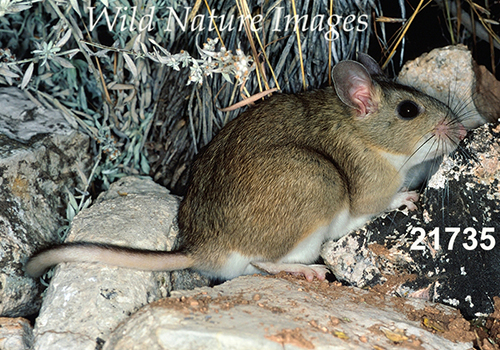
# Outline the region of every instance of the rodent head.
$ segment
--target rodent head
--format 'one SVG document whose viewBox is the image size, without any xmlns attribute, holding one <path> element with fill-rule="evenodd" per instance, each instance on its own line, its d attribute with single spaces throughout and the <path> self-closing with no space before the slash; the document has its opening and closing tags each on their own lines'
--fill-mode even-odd
<svg viewBox="0 0 500 350">
<path fill-rule="evenodd" d="M 352 61 L 343 61 L 336 65 L 333 71 L 333 79 L 336 92 L 342 102 L 352 108 L 353 122 L 357 133 L 377 151 L 395 155 L 404 155 L 409 157 L 406 165 L 411 166 L 453 151 L 461 140 L 465 137 L 466 130 L 448 106 L 437 100 L 413 88 L 390 81 L 380 75 L 380 70 L 373 70 L 373 64 L 369 66 Z M 374 74 L 372 78 L 367 68 Z"/>
</svg>

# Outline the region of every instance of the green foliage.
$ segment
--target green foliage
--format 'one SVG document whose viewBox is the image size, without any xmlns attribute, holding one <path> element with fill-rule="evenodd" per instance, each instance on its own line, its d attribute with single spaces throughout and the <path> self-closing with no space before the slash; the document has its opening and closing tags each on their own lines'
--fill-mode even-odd
<svg viewBox="0 0 500 350">
<path fill-rule="evenodd" d="M 67 218 L 69 222 L 83 208 L 89 205 L 87 187 L 95 178 L 99 179 L 105 190 L 115 180 L 126 175 L 149 175 L 150 167 L 144 145 L 157 108 L 153 88 L 162 85 L 162 67 L 168 67 L 175 70 L 189 69 L 191 75 L 185 84 L 202 83 L 202 76 L 220 73 L 230 82 L 233 75 L 241 85 L 253 68 L 251 59 L 238 50 L 235 55 L 224 49 L 220 52 L 216 51 L 217 40 L 211 40 L 199 51 L 200 59 L 195 59 L 185 51 L 173 54 L 166 49 L 173 43 L 164 34 L 165 19 L 164 15 L 168 6 L 176 8 L 180 5 L 174 0 L 140 0 L 131 2 L 126 0 L 77 1 L 51 0 L 40 1 L 0 0 L 0 84 L 20 87 L 43 105 L 60 109 L 71 124 L 89 135 L 93 141 L 95 164 L 90 178 L 85 179 L 86 188 L 76 197 L 68 190 Z M 151 16 L 151 23 L 140 32 L 139 18 Z"/>
</svg>

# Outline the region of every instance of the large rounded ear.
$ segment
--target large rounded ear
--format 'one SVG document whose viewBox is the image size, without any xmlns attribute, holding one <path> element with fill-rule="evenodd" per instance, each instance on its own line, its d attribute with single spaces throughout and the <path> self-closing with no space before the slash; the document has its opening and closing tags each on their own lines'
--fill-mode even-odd
<svg viewBox="0 0 500 350">
<path fill-rule="evenodd" d="M 333 80 L 335 89 L 337 94 L 343 103 L 357 111 L 358 117 L 362 118 L 371 113 L 375 112 L 378 108 L 378 101 L 376 101 L 375 90 L 370 75 L 364 66 L 357 62 L 353 61 L 341 61 L 333 68 Z"/>
<path fill-rule="evenodd" d="M 367 54 L 358 51 L 357 55 L 357 59 L 367 70 L 370 75 L 375 76 L 385 76 L 385 75 L 379 65 L 372 57 Z"/>
</svg>

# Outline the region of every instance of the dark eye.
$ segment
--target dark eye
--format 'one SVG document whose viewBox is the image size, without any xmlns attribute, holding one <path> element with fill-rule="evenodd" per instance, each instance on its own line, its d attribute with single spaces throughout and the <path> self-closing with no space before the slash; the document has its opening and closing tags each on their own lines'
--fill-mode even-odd
<svg viewBox="0 0 500 350">
<path fill-rule="evenodd" d="M 414 102 L 409 100 L 405 100 L 400 103 L 397 108 L 397 111 L 399 115 L 402 119 L 406 119 L 409 120 L 414 118 L 420 114 L 420 111 L 418 105 Z"/>
</svg>

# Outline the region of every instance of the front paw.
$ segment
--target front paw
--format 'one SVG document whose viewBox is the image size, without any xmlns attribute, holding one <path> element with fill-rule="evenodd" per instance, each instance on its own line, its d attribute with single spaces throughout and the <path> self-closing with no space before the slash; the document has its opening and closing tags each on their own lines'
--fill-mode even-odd
<svg viewBox="0 0 500 350">
<path fill-rule="evenodd" d="M 388 209 L 391 210 L 396 209 L 404 205 L 410 210 L 414 210 L 418 209 L 414 202 L 418 202 L 419 198 L 419 194 L 415 191 L 401 191 L 403 192 L 399 192 L 394 196 L 392 201 Z"/>
</svg>

